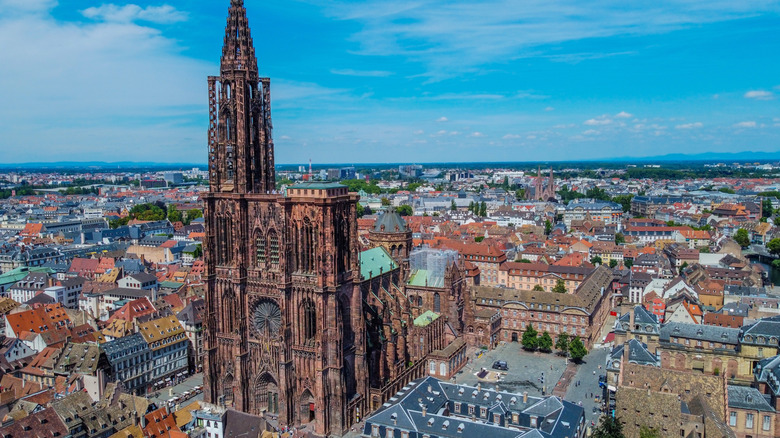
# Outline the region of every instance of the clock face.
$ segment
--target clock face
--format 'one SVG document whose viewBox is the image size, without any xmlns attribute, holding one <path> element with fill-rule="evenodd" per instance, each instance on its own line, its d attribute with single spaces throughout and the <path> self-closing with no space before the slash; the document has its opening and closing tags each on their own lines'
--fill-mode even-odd
<svg viewBox="0 0 780 438">
<path fill-rule="evenodd" d="M 253 314 L 253 326 L 258 335 L 272 337 L 274 337 L 278 335 L 281 324 L 281 312 L 279 306 L 274 302 L 270 300 L 261 300 L 256 305 Z"/>
</svg>

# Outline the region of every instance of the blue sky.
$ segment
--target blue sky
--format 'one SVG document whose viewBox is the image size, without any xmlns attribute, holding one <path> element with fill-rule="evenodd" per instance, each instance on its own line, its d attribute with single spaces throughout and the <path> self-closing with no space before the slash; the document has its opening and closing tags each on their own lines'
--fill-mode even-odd
<svg viewBox="0 0 780 438">
<path fill-rule="evenodd" d="M 343 1 L 245 0 L 262 75 L 272 77 L 272 105 L 277 163 L 321 163 L 566 160 L 706 152 L 780 151 L 780 1 L 688 0 L 647 2 L 552 0 L 464 0 L 458 1 L 396 0 Z M 83 0 L 0 0 L 0 162 L 61 161 L 142 161 L 206 163 L 206 75 L 217 75 L 228 1 L 100 3 Z"/>
</svg>

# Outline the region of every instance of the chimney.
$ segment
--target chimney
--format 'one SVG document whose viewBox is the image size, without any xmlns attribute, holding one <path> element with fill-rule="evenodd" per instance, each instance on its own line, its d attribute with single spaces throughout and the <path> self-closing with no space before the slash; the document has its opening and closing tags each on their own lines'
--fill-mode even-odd
<svg viewBox="0 0 780 438">
<path fill-rule="evenodd" d="M 523 402 L 525 405 L 528 401 L 528 393 L 529 392 L 525 391 L 523 393 Z"/>
<path fill-rule="evenodd" d="M 425 417 L 426 417 L 427 411 L 427 406 L 428 405 L 424 404 L 422 406 L 422 416 Z"/>
</svg>

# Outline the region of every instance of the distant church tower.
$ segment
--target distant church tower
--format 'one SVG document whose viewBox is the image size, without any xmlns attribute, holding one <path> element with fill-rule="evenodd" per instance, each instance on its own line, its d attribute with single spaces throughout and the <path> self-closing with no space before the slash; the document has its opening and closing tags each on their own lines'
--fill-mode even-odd
<svg viewBox="0 0 780 438">
<path fill-rule="evenodd" d="M 206 240 L 204 245 L 207 291 L 206 295 L 204 372 L 206 401 L 254 414 L 276 413 L 280 425 L 296 426 L 310 423 L 317 436 L 340 435 L 352 424 L 347 405 L 356 394 L 366 394 L 368 381 L 365 354 L 365 327 L 359 290 L 354 284 L 359 280 L 356 198 L 342 185 L 306 183 L 289 187 L 286 197 L 276 193 L 270 102 L 270 79 L 260 77 L 243 0 L 231 0 L 223 46 L 220 77 L 208 77 L 209 109 L 208 141 L 210 190 L 205 196 Z"/>
</svg>

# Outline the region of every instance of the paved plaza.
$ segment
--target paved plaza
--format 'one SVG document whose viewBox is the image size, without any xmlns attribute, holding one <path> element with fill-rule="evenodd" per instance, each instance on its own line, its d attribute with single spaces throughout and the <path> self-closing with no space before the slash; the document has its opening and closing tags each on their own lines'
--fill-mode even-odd
<svg viewBox="0 0 780 438">
<path fill-rule="evenodd" d="M 197 386 L 203 386 L 203 373 L 197 373 L 185 379 L 175 386 L 166 387 L 159 390 L 159 396 L 148 398 L 159 406 L 163 406 L 167 401 L 184 393 L 184 392 L 191 391 Z M 203 392 L 180 402 L 181 406 L 184 406 L 193 402 L 203 400 Z"/>
</svg>

